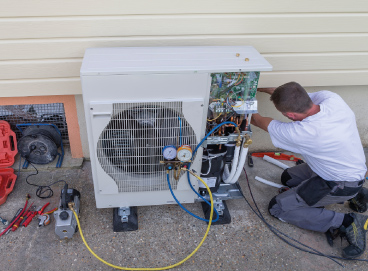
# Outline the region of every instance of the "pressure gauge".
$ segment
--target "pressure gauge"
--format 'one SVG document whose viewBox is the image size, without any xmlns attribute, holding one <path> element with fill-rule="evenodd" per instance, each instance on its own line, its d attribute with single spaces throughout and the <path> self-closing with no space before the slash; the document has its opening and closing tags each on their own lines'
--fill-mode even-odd
<svg viewBox="0 0 368 271">
<path fill-rule="evenodd" d="M 182 146 L 178 148 L 177 154 L 177 158 L 182 162 L 188 162 L 192 157 L 192 150 L 190 146 L 188 145 L 182 145 Z"/>
<path fill-rule="evenodd" d="M 177 155 L 177 151 L 175 146 L 171 145 L 167 145 L 169 146 L 165 146 L 162 151 L 163 155 L 163 157 L 167 160 L 171 160 L 175 159 L 176 155 Z"/>
</svg>

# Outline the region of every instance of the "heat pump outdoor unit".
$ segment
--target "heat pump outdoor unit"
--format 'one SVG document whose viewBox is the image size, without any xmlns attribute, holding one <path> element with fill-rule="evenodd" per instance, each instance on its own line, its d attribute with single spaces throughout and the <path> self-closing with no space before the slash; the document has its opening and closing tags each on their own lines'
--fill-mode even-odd
<svg viewBox="0 0 368 271">
<path fill-rule="evenodd" d="M 271 70 L 272 66 L 253 48 L 248 46 L 230 47 L 156 47 L 94 48 L 86 50 L 81 70 L 81 78 L 96 202 L 98 208 L 117 208 L 129 212 L 129 207 L 137 206 L 171 204 L 175 202 L 169 190 L 166 176 L 167 168 L 164 163 L 163 150 L 169 146 L 177 147 L 184 145 L 193 150 L 205 135 L 209 125 L 213 125 L 226 115 L 235 118 L 241 114 L 243 119 L 252 107 L 256 109 L 255 93 L 258 81 L 259 71 Z M 198 197 L 191 189 L 187 180 L 187 174 L 170 170 L 170 183 L 180 203 L 194 203 Z M 191 169 L 201 173 L 203 162 L 203 148 L 201 147 L 192 158 Z M 220 145 L 231 140 L 225 140 L 233 133 L 222 130 L 222 139 L 213 138 L 211 142 L 207 141 L 205 145 L 211 144 Z M 231 84 L 242 87 L 243 98 L 238 99 L 235 90 L 230 91 L 222 88 Z M 220 108 L 221 100 L 225 94 L 228 109 Z M 195 190 L 199 189 L 198 181 L 192 176 L 190 180 Z M 213 86 L 217 85 L 218 100 L 211 96 Z M 217 119 L 209 122 L 209 116 Z"/>
</svg>

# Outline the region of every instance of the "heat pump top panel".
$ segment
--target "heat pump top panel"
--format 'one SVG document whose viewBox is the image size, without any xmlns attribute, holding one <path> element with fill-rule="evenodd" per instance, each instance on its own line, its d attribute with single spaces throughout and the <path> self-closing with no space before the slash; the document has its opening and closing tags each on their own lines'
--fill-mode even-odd
<svg viewBox="0 0 368 271">
<path fill-rule="evenodd" d="M 87 76 L 92 75 L 110 75 L 160 73 L 204 73 L 227 72 L 258 71 L 271 71 L 272 67 L 252 46 L 197 46 L 195 47 L 132 47 L 110 48 L 91 48 L 86 50 L 81 70 L 81 75 Z"/>
</svg>

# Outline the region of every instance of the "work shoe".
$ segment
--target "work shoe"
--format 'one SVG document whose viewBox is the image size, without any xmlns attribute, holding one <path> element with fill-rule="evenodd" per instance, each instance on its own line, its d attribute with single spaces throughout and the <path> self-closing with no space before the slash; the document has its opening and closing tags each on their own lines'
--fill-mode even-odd
<svg viewBox="0 0 368 271">
<path fill-rule="evenodd" d="M 349 200 L 349 207 L 354 211 L 361 213 L 367 211 L 368 207 L 368 189 L 364 187 L 363 187 L 355 197 Z"/>
<path fill-rule="evenodd" d="M 349 214 L 352 216 L 354 220 L 352 224 L 346 228 L 343 226 L 339 229 L 346 234 L 346 238 L 350 245 L 343 249 L 342 255 L 346 258 L 355 258 L 361 256 L 364 252 L 366 248 L 366 232 L 368 229 L 368 216 L 363 215 L 354 213 Z"/>
</svg>

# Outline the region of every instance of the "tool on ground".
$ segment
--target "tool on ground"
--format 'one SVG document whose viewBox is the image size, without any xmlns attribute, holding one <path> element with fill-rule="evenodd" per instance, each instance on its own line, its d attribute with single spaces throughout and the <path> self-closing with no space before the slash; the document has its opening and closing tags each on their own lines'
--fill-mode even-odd
<svg viewBox="0 0 368 271">
<path fill-rule="evenodd" d="M 52 211 L 44 212 L 44 211 L 46 208 L 50 203 L 49 202 L 45 204 L 40 210 L 36 211 L 38 215 L 39 225 L 39 227 L 43 226 L 47 226 L 51 222 L 50 217 L 49 215 L 56 211 L 58 209 L 57 207 L 51 210 Z"/>
<path fill-rule="evenodd" d="M 32 220 L 37 214 L 37 211 L 32 211 L 24 221 L 22 225 L 22 226 L 27 227 Z"/>
<path fill-rule="evenodd" d="M 272 158 L 279 160 L 284 160 L 293 161 L 298 162 L 296 161 L 303 160 L 299 158 L 294 156 L 295 155 L 288 155 L 283 153 L 277 152 L 259 152 L 257 153 L 252 153 L 251 155 L 255 157 L 261 157 L 261 158 L 265 156 L 266 155 Z"/>
<path fill-rule="evenodd" d="M 46 226 L 50 224 L 51 220 L 50 221 L 50 216 L 47 214 L 42 214 L 44 215 L 40 215 L 38 218 L 39 222 L 38 226 L 39 224 L 39 227 L 44 226 Z"/>
<path fill-rule="evenodd" d="M 0 237 L 1 236 L 6 233 L 8 233 L 11 228 L 13 225 L 17 220 L 23 213 L 26 209 L 28 204 L 29 198 L 30 200 L 30 196 L 28 193 L 26 196 L 26 200 L 24 208 L 22 209 L 15 219 L 13 219 L 13 223 L 12 221 L 4 231 L 0 233 Z"/>
<path fill-rule="evenodd" d="M 62 239 L 68 238 L 72 238 L 73 234 L 78 231 L 78 225 L 74 214 L 79 215 L 80 207 L 80 192 L 74 189 L 68 189 L 68 185 L 67 182 L 61 192 L 61 197 L 59 206 L 58 210 L 54 212 L 55 224 L 55 233 Z M 69 203 L 73 204 L 75 213 L 71 210 L 70 210 L 68 205 Z"/>
<path fill-rule="evenodd" d="M 24 208 L 19 208 L 18 210 L 10 222 L 11 224 L 21 212 L 23 209 Z"/>
<path fill-rule="evenodd" d="M 0 219 L 0 220 L 2 224 L 6 226 L 7 224 L 8 226 L 8 221 L 7 220 L 2 218 L 1 216 Z"/>
<path fill-rule="evenodd" d="M 11 229 L 11 231 L 14 231 L 19 228 L 20 224 L 24 219 L 27 215 L 28 216 L 31 206 L 32 208 L 33 202 L 25 212 L 23 212 L 23 213 L 14 224 Z"/>
<path fill-rule="evenodd" d="M 11 225 L 22 211 L 24 209 L 22 208 L 18 209 L 18 210 L 13 218 L 10 222 Z M 10 228 L 4 233 L 7 234 L 11 231 L 11 228 Z"/>
<path fill-rule="evenodd" d="M 33 212 L 36 210 L 36 206 L 33 205 L 31 209 L 30 209 L 26 215 L 24 215 L 24 218 L 22 222 L 20 223 L 19 227 L 24 226 L 25 223 L 30 216 L 32 216 Z"/>
</svg>

